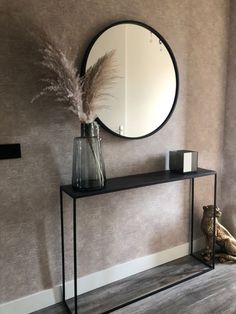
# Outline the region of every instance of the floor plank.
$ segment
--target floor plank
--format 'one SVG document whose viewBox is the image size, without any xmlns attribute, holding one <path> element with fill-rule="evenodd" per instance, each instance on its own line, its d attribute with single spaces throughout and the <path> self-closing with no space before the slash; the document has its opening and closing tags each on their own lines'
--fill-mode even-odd
<svg viewBox="0 0 236 314">
<path fill-rule="evenodd" d="M 226 264 L 224 265 L 218 264 L 215 270 L 206 273 L 200 276 L 151 296 L 114 312 L 116 314 L 142 314 L 146 313 L 155 314 L 206 314 L 217 313 L 236 314 L 236 297 L 235 299 L 236 285 L 235 281 L 236 275 L 236 264 Z M 97 289 L 92 292 L 82 295 L 79 301 L 79 314 L 94 314 L 99 313 L 113 306 L 121 303 L 137 294 L 144 294 L 157 288 L 157 284 L 162 287 L 174 280 L 180 280 L 184 274 L 191 275 L 204 269 L 204 265 L 200 264 L 190 257 L 183 258 L 164 265 L 157 267 L 146 272 L 135 275 L 102 288 Z M 40 311 L 35 312 L 35 314 L 63 314 L 67 312 L 63 304 L 59 304 Z"/>
</svg>

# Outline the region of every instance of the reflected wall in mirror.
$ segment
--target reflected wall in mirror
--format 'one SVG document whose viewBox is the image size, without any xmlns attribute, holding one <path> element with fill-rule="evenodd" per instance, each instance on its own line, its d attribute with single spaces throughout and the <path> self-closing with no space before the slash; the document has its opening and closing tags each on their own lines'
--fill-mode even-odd
<svg viewBox="0 0 236 314">
<path fill-rule="evenodd" d="M 173 53 L 164 38 L 152 28 L 142 23 L 131 21 L 124 21 L 112 25 L 101 32 L 94 38 L 86 52 L 81 70 L 82 74 L 102 56 L 111 50 L 115 50 L 115 58 L 117 66 L 117 76 L 119 77 L 109 92 L 111 96 L 107 101 L 109 106 L 98 113 L 98 122 L 106 129 L 116 135 L 128 138 L 140 138 L 148 136 L 159 130 L 167 121 L 172 113 L 176 103 L 178 92 L 178 71 L 176 62 Z"/>
</svg>

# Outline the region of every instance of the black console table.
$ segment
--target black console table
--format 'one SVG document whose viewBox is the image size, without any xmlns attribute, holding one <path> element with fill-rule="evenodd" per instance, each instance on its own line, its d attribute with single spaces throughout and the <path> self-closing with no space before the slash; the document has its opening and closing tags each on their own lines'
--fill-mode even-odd
<svg viewBox="0 0 236 314">
<path fill-rule="evenodd" d="M 76 203 L 77 199 L 97 195 L 115 192 L 123 190 L 131 189 L 177 181 L 190 180 L 191 182 L 191 228 L 190 251 L 191 255 L 207 266 L 207 270 L 202 271 L 202 272 L 186 278 L 174 283 L 174 285 L 197 276 L 204 272 L 214 269 L 215 265 L 215 260 L 214 256 L 215 248 L 215 224 L 214 222 L 213 242 L 213 248 L 212 246 L 213 254 L 212 261 L 208 263 L 200 258 L 200 257 L 193 252 L 193 240 L 194 218 L 194 179 L 199 177 L 214 176 L 214 194 L 213 198 L 214 210 L 216 207 L 217 176 L 216 171 L 198 168 L 198 171 L 193 173 L 180 174 L 169 171 L 164 171 L 149 173 L 128 176 L 108 179 L 105 188 L 101 190 L 80 192 L 73 189 L 71 185 L 64 185 L 60 187 L 60 200 L 61 222 L 62 257 L 62 288 L 63 300 L 69 312 L 72 313 L 65 297 L 65 262 L 64 239 L 63 201 L 63 192 L 70 196 L 73 200 L 73 253 L 74 259 L 73 263 L 74 275 L 74 313 L 78 314 L 77 289 L 77 241 L 76 237 L 77 233 L 76 216 Z M 170 284 L 162 289 L 159 288 L 141 296 L 138 295 L 137 297 L 116 306 L 111 309 L 102 312 L 103 314 L 112 312 L 127 305 L 149 296 L 162 290 L 174 286 Z M 214 211 L 214 218 L 215 216 L 215 209 Z"/>
</svg>

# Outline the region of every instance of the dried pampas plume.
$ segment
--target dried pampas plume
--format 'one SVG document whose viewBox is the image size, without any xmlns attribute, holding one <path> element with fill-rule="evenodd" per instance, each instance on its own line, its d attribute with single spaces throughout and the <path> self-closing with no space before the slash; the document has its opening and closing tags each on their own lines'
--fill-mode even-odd
<svg viewBox="0 0 236 314">
<path fill-rule="evenodd" d="M 52 78 L 42 79 L 42 81 L 46 83 L 46 85 L 39 94 L 38 94 L 32 99 L 32 103 L 33 102 L 40 97 L 45 95 L 54 94 L 56 97 L 56 101 L 61 102 L 68 102 L 68 109 L 75 113 L 79 118 L 82 114 L 82 96 L 83 92 L 82 89 L 83 83 L 80 77 L 76 75 L 76 70 L 73 64 L 67 59 L 66 55 L 53 44 L 46 41 L 44 48 L 40 48 L 40 52 L 42 53 L 42 60 L 40 64 L 49 70 L 53 76 Z"/>
<path fill-rule="evenodd" d="M 107 91 L 113 84 L 116 77 L 114 74 L 115 72 L 115 67 L 113 64 L 114 51 L 109 52 L 102 57 L 92 66 L 88 69 L 84 77 L 80 77 L 74 64 L 68 60 L 65 54 L 52 43 L 47 40 L 40 42 L 45 46 L 40 48 L 42 55 L 41 65 L 49 70 L 53 76 L 42 80 L 47 85 L 30 101 L 33 102 L 42 96 L 46 96 L 52 94 L 56 96 L 55 101 L 67 103 L 68 105 L 67 109 L 71 111 L 77 115 L 81 122 L 88 123 L 92 122 L 96 119 L 98 110 L 104 107 L 106 107 L 102 102 L 108 94 Z"/>
<path fill-rule="evenodd" d="M 82 96 L 83 104 L 83 110 L 85 114 L 88 119 L 93 121 L 96 117 L 97 110 L 107 107 L 102 103 L 106 97 L 111 95 L 106 92 L 111 88 L 114 83 L 116 78 L 117 78 L 116 73 L 116 68 L 113 61 L 115 51 L 114 49 L 97 60 L 97 62 L 88 69 L 83 80 L 83 90 L 84 92 Z"/>
</svg>

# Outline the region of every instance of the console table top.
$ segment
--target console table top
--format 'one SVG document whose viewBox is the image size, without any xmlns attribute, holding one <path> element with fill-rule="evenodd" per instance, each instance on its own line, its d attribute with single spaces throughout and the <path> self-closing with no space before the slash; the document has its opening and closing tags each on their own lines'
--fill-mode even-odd
<svg viewBox="0 0 236 314">
<path fill-rule="evenodd" d="M 86 197 L 114 192 L 119 191 L 136 188 L 159 184 L 190 179 L 204 176 L 215 175 L 217 171 L 200 168 L 198 168 L 197 172 L 192 172 L 183 174 L 174 172 L 169 170 L 147 173 L 132 175 L 107 179 L 106 184 L 104 188 L 100 190 L 88 191 L 78 191 L 73 189 L 72 185 L 61 185 L 60 189 L 74 199 Z"/>
</svg>

